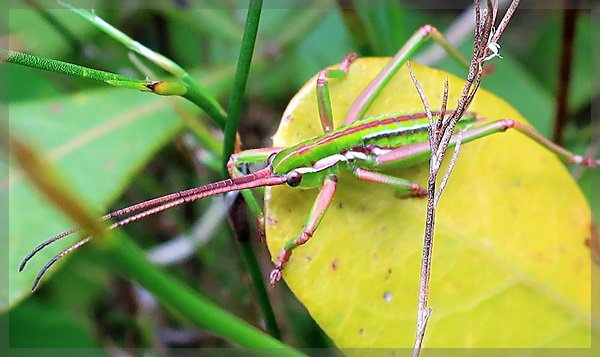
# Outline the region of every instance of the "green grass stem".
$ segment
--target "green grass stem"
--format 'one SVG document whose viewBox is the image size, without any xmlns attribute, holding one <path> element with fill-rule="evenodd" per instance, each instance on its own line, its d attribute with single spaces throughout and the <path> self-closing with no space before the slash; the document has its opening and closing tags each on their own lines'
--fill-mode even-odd
<svg viewBox="0 0 600 357">
<path fill-rule="evenodd" d="M 239 55 L 237 67 L 231 96 L 228 108 L 228 114 L 225 129 L 225 135 L 223 149 L 223 172 L 225 176 L 229 176 L 226 165 L 228 158 L 233 154 L 236 140 L 236 135 L 241 113 L 246 85 L 253 53 L 255 46 L 257 33 L 262 5 L 262 0 L 251 0 L 248 10 L 246 21 L 246 25 Z"/>
<path fill-rule="evenodd" d="M 0 60 L 15 64 L 62 74 L 99 81 L 118 87 L 150 92 L 153 91 L 148 86 L 155 82 L 136 79 L 110 72 L 98 70 L 70 63 L 24 53 L 15 51 L 7 51 L 3 49 L 0 52 Z"/>
<path fill-rule="evenodd" d="M 123 45 L 130 50 L 136 53 L 172 75 L 180 79 L 186 84 L 188 89 L 184 97 L 189 100 L 207 113 L 221 129 L 224 129 L 226 113 L 214 96 L 213 96 L 187 73 L 184 69 L 172 60 L 134 40 L 124 33 L 111 25 L 98 16 L 88 11 L 76 8 L 66 3 L 58 1 L 60 4 L 66 7 L 92 24 L 115 40 Z"/>
<path fill-rule="evenodd" d="M 267 349 L 263 353 L 270 353 L 279 355 L 300 356 L 301 354 L 278 340 L 266 334 L 226 311 L 181 282 L 168 275 L 148 261 L 143 251 L 129 239 L 123 237 L 120 231 L 116 238 L 98 244 L 100 253 L 105 259 L 107 265 L 114 268 L 124 275 L 139 283 L 151 292 L 161 303 L 185 316 L 199 326 L 215 334 L 244 347 L 256 349 Z"/>
<path fill-rule="evenodd" d="M 229 175 L 226 167 L 228 158 L 233 154 L 236 140 L 237 129 L 239 123 L 245 90 L 256 39 L 262 6 L 262 0 L 251 0 L 249 6 L 246 20 L 246 24 L 241 46 L 231 97 L 228 108 L 228 115 L 225 128 L 225 134 L 223 150 L 223 172 L 225 176 Z M 252 250 L 252 245 L 248 242 L 240 242 L 242 249 L 243 260 L 251 278 L 265 321 L 270 333 L 274 336 L 279 336 L 280 334 L 270 302 L 267 295 L 262 273 Z M 256 205 L 256 202 L 251 202 L 252 207 Z M 252 196 L 251 200 L 255 200 Z"/>
</svg>

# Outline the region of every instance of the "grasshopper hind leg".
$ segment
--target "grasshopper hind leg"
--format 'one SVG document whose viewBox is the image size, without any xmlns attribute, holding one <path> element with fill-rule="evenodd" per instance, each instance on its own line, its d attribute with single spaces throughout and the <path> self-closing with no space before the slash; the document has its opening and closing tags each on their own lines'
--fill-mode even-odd
<svg viewBox="0 0 600 357">
<path fill-rule="evenodd" d="M 334 78 L 341 78 L 345 77 L 349 70 L 350 65 L 357 57 L 356 53 L 350 53 L 343 60 L 338 69 L 324 69 L 320 71 L 317 77 L 316 90 L 319 117 L 323 131 L 326 133 L 333 130 L 333 114 L 329 88 L 329 79 Z"/>
<path fill-rule="evenodd" d="M 391 186 L 396 189 L 397 195 L 401 198 L 412 197 L 421 198 L 427 196 L 427 190 L 418 184 L 401 178 L 367 170 L 358 167 L 353 169 L 353 174 L 360 180 L 369 182 L 385 184 Z"/>
</svg>

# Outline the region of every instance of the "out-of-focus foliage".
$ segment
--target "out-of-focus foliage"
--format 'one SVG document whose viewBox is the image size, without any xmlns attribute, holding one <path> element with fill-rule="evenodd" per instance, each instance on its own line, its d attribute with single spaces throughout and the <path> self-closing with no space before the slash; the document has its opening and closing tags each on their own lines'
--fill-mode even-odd
<svg viewBox="0 0 600 357">
<path fill-rule="evenodd" d="M 7 65 L 10 124 L 21 131 L 36 149 L 55 161 L 81 197 L 99 211 L 125 206 L 155 196 L 212 181 L 219 175 L 199 166 L 181 133 L 180 112 L 169 99 L 105 88 L 93 82 Z M 0 194 L 8 203 L 10 225 L 9 276 L 1 277 L 11 299 L 3 305 L 3 319 L 10 316 L 10 342 L 13 347 L 166 346 L 227 346 L 226 342 L 191 327 L 185 320 L 162 309 L 143 291 L 110 275 L 85 249 L 77 252 L 50 273 L 41 289 L 22 302 L 34 272 L 45 259 L 40 255 L 26 273 L 16 274 L 16 265 L 23 254 L 40 241 L 70 225 L 29 189 L 14 166 L 2 178 L 4 185 Z M 460 12 L 456 10 L 434 10 L 403 2 L 390 10 L 391 1 L 359 3 L 358 22 L 349 29 L 344 15 L 329 1 L 265 2 L 240 133 L 245 148 L 268 146 L 285 106 L 306 80 L 320 69 L 340 61 L 349 52 L 359 50 L 363 56 L 392 55 L 421 24 L 430 23 L 443 30 Z M 85 2 L 103 18 L 137 40 L 177 61 L 226 104 L 243 31 L 245 8 L 228 3 L 190 0 L 163 3 L 159 6 L 127 2 L 103 3 Z M 556 10 L 528 10 L 518 12 L 501 43 L 504 60 L 495 61 L 496 71 L 484 79 L 483 86 L 509 103 L 545 134 L 551 133 L 559 53 L 560 12 Z M 145 74 L 135 66 L 126 50 L 69 11 L 56 9 L 55 3 L 38 2 L 45 11 L 34 10 L 21 1 L 11 0 L 8 13 L 10 46 L 14 49 L 144 79 Z M 247 321 L 260 325 L 255 302 L 226 223 L 196 254 L 169 270 Z M 597 19 L 582 10 L 577 35 L 571 113 L 573 120 L 566 137 L 569 148 L 584 152 L 598 128 L 588 125 L 591 102 L 598 97 L 598 87 L 592 84 L 592 49 L 590 28 L 598 28 Z M 301 306 L 281 283 L 271 294 L 287 342 L 298 347 L 327 347 L 332 345 Z M 146 247 L 153 247 L 180 233 L 185 233 L 211 202 L 207 201 L 153 218 L 127 228 L 128 233 Z M 598 200 L 592 196 L 596 172 L 586 171 L 582 179 L 583 189 L 598 220 Z M 256 246 L 268 272 L 271 259 L 262 245 Z M 438 65 L 462 76 L 462 69 L 445 62 Z M 128 117 L 128 131 L 112 119 Z M 366 32 L 366 42 L 357 41 L 356 33 Z M 461 49 L 469 56 L 469 36 Z M 165 76 L 159 69 L 149 66 L 160 79 Z M 31 197 L 30 201 L 14 201 L 21 196 Z M 94 152 L 94 157 L 81 158 L 86 152 Z M 194 117 L 202 115 L 186 108 Z M 49 24 L 49 17 L 61 26 Z M 18 186 L 22 193 L 11 192 Z"/>
</svg>

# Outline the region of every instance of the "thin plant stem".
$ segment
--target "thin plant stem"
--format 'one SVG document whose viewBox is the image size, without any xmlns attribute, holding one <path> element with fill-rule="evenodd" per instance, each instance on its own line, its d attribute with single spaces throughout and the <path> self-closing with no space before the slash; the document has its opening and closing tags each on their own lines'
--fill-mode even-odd
<svg viewBox="0 0 600 357">
<path fill-rule="evenodd" d="M 435 197 L 434 207 L 437 207 L 442 192 L 443 192 L 451 174 L 456 164 L 460 150 L 461 145 L 462 141 L 462 135 L 465 129 L 463 129 L 458 132 L 456 142 L 451 160 L 447 170 L 439 186 L 438 193 Z"/>
<path fill-rule="evenodd" d="M 72 76 L 82 78 L 99 81 L 118 87 L 156 93 L 155 87 L 158 82 L 135 79 L 114 73 L 105 71 L 98 70 L 70 63 L 15 51 L 0 50 L 0 60 L 9 63 L 21 65 L 29 67 Z M 181 84 L 176 84 L 171 82 L 170 86 L 174 89 L 170 91 L 161 95 L 179 95 L 185 91 Z"/>
<path fill-rule="evenodd" d="M 589 157 L 596 157 L 596 156 L 600 150 L 600 137 L 599 137 L 590 144 L 587 149 L 585 155 Z M 574 169 L 571 174 L 576 181 L 579 181 L 583 175 L 585 168 L 579 165 L 574 168 Z"/>
<path fill-rule="evenodd" d="M 148 261 L 143 251 L 130 240 L 123 237 L 119 237 L 105 244 L 99 244 L 99 250 L 107 264 L 140 284 L 150 291 L 162 304 L 177 311 L 199 326 L 208 330 L 213 333 L 241 346 L 249 348 L 272 349 L 273 354 L 283 354 L 293 356 L 303 355 L 274 338 L 267 335 L 201 296 L 194 290 L 166 274 L 160 269 Z M 123 235 L 120 231 L 118 235 Z"/>
<path fill-rule="evenodd" d="M 170 59 L 159 53 L 154 51 L 131 38 L 121 31 L 111 25 L 98 16 L 88 11 L 76 8 L 66 3 L 59 1 L 60 4 L 66 7 L 78 15 L 87 20 L 99 29 L 107 34 L 112 38 L 122 44 L 130 50 L 140 55 L 172 75 L 180 79 L 185 85 L 187 89 L 182 96 L 198 106 L 207 113 L 210 118 L 222 129 L 225 127 L 225 121 L 226 113 L 215 98 L 203 87 L 196 81 L 180 66 Z"/>
<path fill-rule="evenodd" d="M 248 9 L 245 28 L 238 60 L 238 64 L 234 80 L 232 93 L 228 108 L 228 114 L 225 128 L 223 150 L 223 170 L 224 176 L 228 176 L 227 165 L 228 158 L 233 154 L 237 136 L 237 130 L 240 119 L 246 85 L 255 46 L 262 5 L 262 0 L 251 0 Z M 260 268 L 250 243 L 247 239 L 238 240 L 242 253 L 243 261 L 251 279 L 255 291 L 268 329 L 272 336 L 281 336 L 276 322 L 274 313 L 268 297 Z M 234 222 L 238 220 L 233 210 L 230 216 Z M 240 232 L 235 232 L 238 237 Z"/>
<path fill-rule="evenodd" d="M 72 31 L 67 27 L 58 19 L 51 13 L 46 9 L 39 5 L 39 3 L 35 0 L 25 0 L 26 3 L 31 7 L 45 20 L 61 35 L 76 53 L 81 53 L 83 46 L 82 44 Z"/>
<path fill-rule="evenodd" d="M 222 153 L 222 147 L 220 141 L 210 129 L 203 121 L 197 119 L 195 115 L 178 101 L 172 101 L 171 104 L 174 110 L 186 125 L 189 130 L 193 132 L 201 145 L 203 147 L 210 153 L 211 158 L 205 161 L 208 167 L 218 172 L 220 171 L 220 164 Z M 148 78 L 157 77 L 153 70 L 145 65 L 136 54 L 130 53 L 130 59 L 135 66 Z"/>
<path fill-rule="evenodd" d="M 66 62 L 15 51 L 7 51 L 0 48 L 0 61 L 11 63 L 76 77 L 100 81 L 113 86 L 128 89 L 132 89 L 156 94 L 164 96 L 181 96 L 191 101 L 201 108 L 206 105 L 203 104 L 206 100 L 198 91 L 190 90 L 188 86 L 177 80 L 152 81 L 135 79 L 114 73 L 90 68 Z M 186 122 L 191 129 L 199 135 L 200 139 L 204 142 L 211 142 L 205 130 L 200 130 L 205 126 L 200 123 L 195 124 L 188 120 Z M 220 154 L 221 148 L 213 145 L 211 147 L 215 153 Z M 224 118 L 222 123 L 224 127 Z M 190 119 L 189 116 L 185 119 Z"/>
<path fill-rule="evenodd" d="M 568 122 L 569 93 L 571 82 L 571 78 L 576 26 L 578 12 L 576 0 L 565 1 L 570 6 L 564 10 L 559 70 L 556 98 L 556 115 L 554 124 L 553 139 L 555 143 L 560 145 L 563 141 L 564 130 Z"/>
<path fill-rule="evenodd" d="M 229 211 L 230 215 L 229 217 L 236 236 L 236 240 L 241 251 L 242 260 L 248 271 L 251 281 L 258 281 L 262 282 L 263 276 L 261 270 L 258 268 L 259 264 L 251 243 L 247 206 L 243 197 L 238 195 Z M 281 335 L 276 320 L 266 289 L 257 289 L 255 286 L 255 293 L 261 309 L 263 313 L 267 331 L 275 338 L 280 339 Z"/>
<path fill-rule="evenodd" d="M 98 70 L 66 62 L 33 55 L 15 51 L 10 51 L 0 50 L 0 61 L 11 63 L 62 74 L 99 81 L 117 87 L 142 91 L 164 96 L 180 96 L 187 99 L 202 109 L 206 109 L 207 97 L 196 90 L 191 90 L 190 86 L 178 80 L 172 80 L 150 81 L 136 79 L 110 72 Z M 224 119 L 217 122 L 219 126 L 224 127 Z"/>
<path fill-rule="evenodd" d="M 238 128 L 248 75 L 255 46 L 257 33 L 262 5 L 262 0 L 251 0 L 248 10 L 245 29 L 243 37 L 230 100 L 228 107 L 228 111 L 223 148 L 223 172 L 224 176 L 228 176 L 227 165 L 227 161 L 234 152 Z"/>
<path fill-rule="evenodd" d="M 465 84 L 455 110 L 447 119 L 444 112 L 437 121 L 433 119 L 428 101 L 419 83 L 409 67 L 409 73 L 427 114 L 429 121 L 429 143 L 431 150 L 431 154 L 429 162 L 428 193 L 428 199 L 420 276 L 415 342 L 413 349 L 413 356 L 416 357 L 420 354 L 426 328 L 432 312 L 428 305 L 429 291 L 429 286 L 434 238 L 435 217 L 438 203 L 445 185 L 456 162 L 462 133 L 458 134 L 456 148 L 448 170 L 444 176 L 440 189 L 436 190 L 437 180 L 446 151 L 453 137 L 455 127 L 471 103 L 479 87 L 483 73 L 483 63 L 499 55 L 497 51 L 499 47 L 497 41 L 506 27 L 520 0 L 513 0 L 498 29 L 494 35 L 492 29 L 496 19 L 498 3 L 487 0 L 487 10 L 482 18 L 479 0 L 474 0 L 475 14 L 475 31 L 473 43 L 473 54 Z M 447 108 L 448 86 L 445 81 L 442 108 L 442 113 Z"/>
</svg>

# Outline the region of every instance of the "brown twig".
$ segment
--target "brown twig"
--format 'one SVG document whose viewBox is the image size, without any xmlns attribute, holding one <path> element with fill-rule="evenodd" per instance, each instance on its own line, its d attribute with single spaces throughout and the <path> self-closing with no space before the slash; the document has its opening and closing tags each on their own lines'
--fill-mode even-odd
<svg viewBox="0 0 600 357">
<path fill-rule="evenodd" d="M 417 79 L 409 66 L 409 72 L 429 120 L 429 142 L 431 150 L 428 186 L 428 200 L 425 232 L 422 257 L 415 342 L 412 356 L 419 356 L 431 310 L 428 306 L 429 288 L 435 219 L 437 204 L 456 161 L 459 151 L 462 133 L 454 134 L 455 126 L 470 105 L 479 87 L 483 72 L 484 62 L 499 56 L 498 51 L 499 47 L 497 43 L 520 1 L 514 0 L 511 4 L 500 24 L 497 31 L 492 31 L 496 18 L 498 5 L 496 1 L 487 0 L 487 9 L 482 12 L 478 0 L 474 0 L 475 14 L 475 29 L 473 55 L 464 87 L 455 109 L 446 119 L 446 112 L 448 97 L 448 84 L 445 80 L 440 117 L 434 121 L 428 101 Z M 440 187 L 436 192 L 437 178 L 447 149 L 452 139 L 456 144 L 450 165 L 442 180 Z"/>
<path fill-rule="evenodd" d="M 559 70 L 556 98 L 556 116 L 554 124 L 553 141 L 560 145 L 563 141 L 563 134 L 568 121 L 568 114 L 569 92 L 570 88 L 574 46 L 575 30 L 578 12 L 577 6 L 577 0 L 568 0 L 565 4 L 574 6 L 568 7 L 564 10 L 563 19 L 563 26 Z"/>
</svg>

